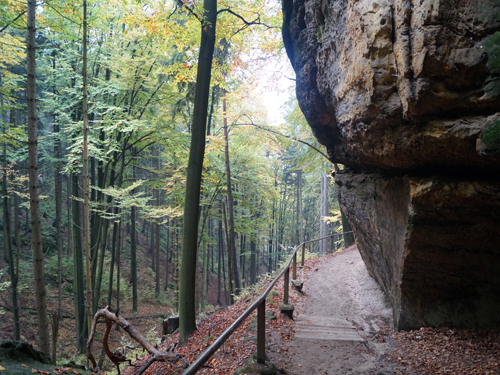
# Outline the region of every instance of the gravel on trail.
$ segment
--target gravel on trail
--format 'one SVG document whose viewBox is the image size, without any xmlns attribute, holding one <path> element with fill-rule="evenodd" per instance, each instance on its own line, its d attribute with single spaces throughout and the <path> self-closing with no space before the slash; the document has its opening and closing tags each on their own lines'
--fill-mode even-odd
<svg viewBox="0 0 500 375">
<path fill-rule="evenodd" d="M 300 271 L 297 278 L 305 283 L 301 293 L 293 290 L 292 295 L 295 307 L 293 328 L 295 332 L 292 340 L 283 343 L 285 349 L 280 351 L 279 361 L 282 365 L 282 372 L 290 375 L 309 374 L 366 375 L 422 375 L 445 374 L 461 375 L 478 374 L 500 374 L 500 328 L 484 330 L 460 330 L 448 327 L 428 328 L 407 332 L 394 332 L 392 322 L 392 308 L 379 286 L 369 274 L 356 246 L 356 244 L 340 252 L 319 258 Z"/>
</svg>

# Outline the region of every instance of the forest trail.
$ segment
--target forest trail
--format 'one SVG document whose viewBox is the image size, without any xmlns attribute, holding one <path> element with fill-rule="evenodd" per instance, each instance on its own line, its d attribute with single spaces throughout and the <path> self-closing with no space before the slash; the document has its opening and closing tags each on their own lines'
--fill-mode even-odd
<svg viewBox="0 0 500 375">
<path fill-rule="evenodd" d="M 304 281 L 303 295 L 296 292 L 294 316 L 295 320 L 295 334 L 293 340 L 286 344 L 288 354 L 283 366 L 289 375 L 309 374 L 332 374 L 355 375 L 401 373 L 389 363 L 383 363 L 384 356 L 390 348 L 383 338 L 383 332 L 392 321 L 390 305 L 377 284 L 369 275 L 356 246 L 352 247 L 325 259 L 312 270 L 300 272 L 297 278 Z"/>
</svg>

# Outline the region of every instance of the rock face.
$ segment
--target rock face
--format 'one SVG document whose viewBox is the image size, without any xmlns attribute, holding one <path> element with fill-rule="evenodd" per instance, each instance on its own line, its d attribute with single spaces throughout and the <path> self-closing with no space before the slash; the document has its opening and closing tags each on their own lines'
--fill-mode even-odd
<svg viewBox="0 0 500 375">
<path fill-rule="evenodd" d="M 297 98 L 305 116 L 319 141 L 326 146 L 331 161 L 346 166 L 334 176 L 340 192 L 339 201 L 353 228 L 360 251 L 369 271 L 382 287 L 392 302 L 396 329 L 411 329 L 427 326 L 483 327 L 500 325 L 500 1 L 491 0 L 283 0 L 284 25 L 283 33 L 286 49 L 297 75 Z"/>
</svg>

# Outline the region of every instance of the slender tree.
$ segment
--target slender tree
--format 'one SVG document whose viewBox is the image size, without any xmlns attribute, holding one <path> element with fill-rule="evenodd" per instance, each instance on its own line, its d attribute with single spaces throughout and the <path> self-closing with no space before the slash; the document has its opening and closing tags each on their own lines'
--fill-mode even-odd
<svg viewBox="0 0 500 375">
<path fill-rule="evenodd" d="M 238 266 L 234 222 L 234 206 L 232 190 L 231 175 L 229 152 L 228 126 L 227 119 L 226 94 L 224 91 L 223 102 L 223 123 L 225 142 L 225 163 L 227 187 L 228 211 L 229 215 L 228 242 L 228 265 L 231 269 L 230 274 L 231 275 L 230 282 L 233 286 L 232 289 L 235 295 L 238 295 L 242 288 L 240 275 Z"/>
<path fill-rule="evenodd" d="M 136 221 L 136 212 L 137 208 L 132 204 L 130 216 L 131 218 L 131 225 L 130 248 L 130 256 L 131 262 L 130 266 L 131 270 L 131 280 L 133 293 L 132 297 L 133 305 L 133 311 L 136 312 L 138 311 L 138 305 L 137 282 L 137 244 Z M 133 180 L 135 180 L 135 166 L 133 169 Z"/>
<path fill-rule="evenodd" d="M 91 259 L 90 248 L 90 187 L 89 180 L 88 157 L 88 115 L 87 92 L 87 1 L 83 0 L 83 54 L 82 58 L 83 62 L 82 74 L 83 82 L 83 175 L 84 197 L 84 241 L 86 272 L 86 296 L 87 320 L 89 327 L 89 333 L 92 320 L 92 313 L 93 311 L 92 298 L 91 268 L 90 263 Z"/>
<path fill-rule="evenodd" d="M 160 224 L 158 218 L 155 223 L 151 222 L 151 231 L 155 226 L 156 240 L 155 256 L 156 258 L 156 285 L 155 292 L 157 299 L 160 294 L 160 276 L 161 272 L 160 253 Z M 160 189 L 157 189 L 157 205 L 160 206 Z M 158 159 L 158 166 L 160 169 L 160 159 Z"/>
<path fill-rule="evenodd" d="M 80 353 L 84 353 L 87 336 L 87 327 L 85 324 L 85 319 L 86 315 L 85 310 L 84 283 L 84 271 L 81 236 L 80 211 L 80 205 L 78 199 L 79 195 L 78 186 L 78 175 L 72 173 L 70 180 L 72 181 L 71 186 L 72 195 L 75 199 L 71 199 L 71 214 L 72 224 L 71 228 L 73 251 L 73 286 L 74 296 L 77 348 Z"/>
<path fill-rule="evenodd" d="M 8 182 L 7 153 L 7 137 L 6 133 L 7 123 L 4 119 L 3 110 L 0 110 L 0 123 L 3 123 L 4 142 L 3 147 L 3 173 L 2 180 L 3 210 L 3 227 L 5 250 L 7 253 L 9 265 L 9 271 L 12 289 L 12 299 L 14 318 L 14 336 L 16 340 L 20 340 L 20 333 L 19 310 L 17 289 L 18 279 L 18 273 L 16 273 L 16 268 L 12 246 L 11 221 L 9 206 Z M 4 108 L 4 99 L 3 94 L 0 90 L 0 109 Z M 3 89 L 2 74 L 0 69 L 0 89 Z"/>
<path fill-rule="evenodd" d="M 257 269 L 256 271 L 257 265 L 257 259 L 256 240 L 253 235 L 251 238 L 250 247 L 251 254 L 250 263 L 250 284 L 252 285 L 256 283 L 256 279 Z"/>
<path fill-rule="evenodd" d="M 297 217 L 296 215 L 297 221 L 297 244 L 303 243 L 304 239 L 303 220 L 302 197 L 302 170 L 298 170 L 297 173 Z"/>
<path fill-rule="evenodd" d="M 44 265 L 39 199 L 38 160 L 37 129 L 36 100 L 36 60 L 35 39 L 36 27 L 35 23 L 36 9 L 36 0 L 28 0 L 27 11 L 27 97 L 28 131 L 29 173 L 29 184 L 32 239 L 33 267 L 34 271 L 35 291 L 35 296 L 38 324 L 38 331 L 39 343 L 41 351 L 49 357 L 51 353 L 50 344 L 49 323 L 47 314 L 46 293 L 44 271 Z"/>
<path fill-rule="evenodd" d="M 194 104 L 190 150 L 187 172 L 184 213 L 182 252 L 179 295 L 179 304 L 180 334 L 179 343 L 183 344 L 187 341 L 190 334 L 196 330 L 195 311 L 195 289 L 197 254 L 197 242 L 201 180 L 205 147 L 206 121 L 207 117 L 212 64 L 215 41 L 215 36 L 217 16 L 217 0 L 205 0 L 203 19 L 201 27 L 201 36 Z"/>
</svg>

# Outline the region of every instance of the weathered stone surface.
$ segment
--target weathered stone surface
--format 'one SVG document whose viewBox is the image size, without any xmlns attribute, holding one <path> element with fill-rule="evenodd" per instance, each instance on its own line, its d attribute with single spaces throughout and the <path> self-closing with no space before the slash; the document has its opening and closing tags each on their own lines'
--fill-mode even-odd
<svg viewBox="0 0 500 375">
<path fill-rule="evenodd" d="M 395 324 L 399 329 L 417 328 L 424 325 L 489 326 L 500 325 L 500 120 L 500 2 L 496 0 L 362 0 L 284 0 L 284 42 L 297 75 L 297 95 L 301 108 L 316 136 L 327 148 L 331 160 L 347 167 L 335 177 L 340 187 L 340 203 L 353 227 L 360 251 L 371 273 L 392 300 Z"/>
</svg>

